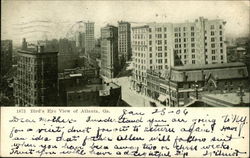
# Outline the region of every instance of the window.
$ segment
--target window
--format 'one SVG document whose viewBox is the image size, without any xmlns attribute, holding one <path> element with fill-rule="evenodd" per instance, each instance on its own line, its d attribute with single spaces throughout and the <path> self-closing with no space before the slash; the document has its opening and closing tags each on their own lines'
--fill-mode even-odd
<svg viewBox="0 0 250 158">
<path fill-rule="evenodd" d="M 167 38 L 167 34 L 164 34 L 164 38 Z"/>
<path fill-rule="evenodd" d="M 192 64 L 195 64 L 195 60 L 192 60 Z"/>
<path fill-rule="evenodd" d="M 220 53 L 223 53 L 223 49 L 220 49 Z"/>
<path fill-rule="evenodd" d="M 212 60 L 216 60 L 215 56 L 212 56 Z"/>
<path fill-rule="evenodd" d="M 158 63 L 162 63 L 162 59 L 158 59 Z"/>
<path fill-rule="evenodd" d="M 223 47 L 223 43 L 220 43 L 220 47 Z"/>
<path fill-rule="evenodd" d="M 149 51 L 152 51 L 152 47 L 149 47 Z"/>
<path fill-rule="evenodd" d="M 214 31 L 211 31 L 211 36 L 215 35 L 214 34 Z"/>
<path fill-rule="evenodd" d="M 214 42 L 215 40 L 215 38 L 213 36 L 211 39 L 211 42 Z"/>
<path fill-rule="evenodd" d="M 164 50 L 167 50 L 167 46 L 166 47 L 165 45 Z"/>
<path fill-rule="evenodd" d="M 152 53 L 151 54 L 150 52 L 149 57 L 152 58 Z"/>
<path fill-rule="evenodd" d="M 150 60 L 150 64 L 152 64 L 152 60 Z"/>
<path fill-rule="evenodd" d="M 165 59 L 165 63 L 167 63 L 167 59 Z"/>
<path fill-rule="evenodd" d="M 164 40 L 164 44 L 167 44 L 167 40 Z"/>
<path fill-rule="evenodd" d="M 221 60 L 223 60 L 223 55 L 221 55 Z"/>
<path fill-rule="evenodd" d="M 158 45 L 161 45 L 162 43 L 162 41 L 160 40 L 158 40 Z"/>
<path fill-rule="evenodd" d="M 191 29 L 191 31 L 194 31 L 194 26 L 192 26 Z"/>
<path fill-rule="evenodd" d="M 164 29 L 165 33 L 167 30 L 167 28 L 165 26 Z"/>
<path fill-rule="evenodd" d="M 211 44 L 211 47 L 214 48 L 215 48 L 215 44 Z"/>
<path fill-rule="evenodd" d="M 158 53 L 158 57 L 162 57 L 162 53 Z"/>
<path fill-rule="evenodd" d="M 196 52 L 195 51 L 195 49 L 192 49 L 192 53 Z"/>
<path fill-rule="evenodd" d="M 191 32 L 191 36 L 194 36 L 194 32 Z"/>
<path fill-rule="evenodd" d="M 183 27 L 183 31 L 186 31 L 186 29 L 187 28 Z"/>
<path fill-rule="evenodd" d="M 194 38 L 191 38 L 191 41 L 194 42 Z"/>
<path fill-rule="evenodd" d="M 214 29 L 214 25 L 212 25 L 211 24 L 210 29 Z"/>
<path fill-rule="evenodd" d="M 192 42 L 191 47 L 195 47 L 195 44 L 193 43 Z"/>
<path fill-rule="evenodd" d="M 212 50 L 212 54 L 215 54 L 215 50 Z"/>
<path fill-rule="evenodd" d="M 220 35 L 222 35 L 222 31 L 220 31 Z"/>
<path fill-rule="evenodd" d="M 150 39 L 152 39 L 152 35 L 150 33 L 149 38 Z"/>
<path fill-rule="evenodd" d="M 223 39 L 224 38 L 220 37 L 220 41 L 223 41 Z"/>
<path fill-rule="evenodd" d="M 149 41 L 149 45 L 152 45 L 152 41 Z"/>
<path fill-rule="evenodd" d="M 152 30 L 153 29 L 149 28 L 149 32 L 152 32 Z"/>
<path fill-rule="evenodd" d="M 192 58 L 195 58 L 195 54 L 192 54 Z"/>
<path fill-rule="evenodd" d="M 162 51 L 162 47 L 158 47 L 158 51 Z"/>
</svg>

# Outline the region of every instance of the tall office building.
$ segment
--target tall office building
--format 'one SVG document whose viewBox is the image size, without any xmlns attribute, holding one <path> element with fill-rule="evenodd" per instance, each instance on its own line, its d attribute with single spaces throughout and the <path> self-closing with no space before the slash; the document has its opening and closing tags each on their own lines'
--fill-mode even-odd
<svg viewBox="0 0 250 158">
<path fill-rule="evenodd" d="M 85 42 L 84 41 L 85 45 L 85 53 L 88 53 L 93 50 L 95 46 L 94 31 L 94 22 L 86 22 L 85 25 L 85 32 L 84 36 Z"/>
<path fill-rule="evenodd" d="M 18 53 L 19 59 L 18 57 L 17 72 L 15 77 L 14 86 L 14 90 L 15 104 L 18 106 L 41 106 L 56 105 L 57 97 L 57 81 L 58 77 L 57 72 L 58 74 L 57 67 L 57 52 L 48 52 L 44 51 L 44 46 L 37 46 L 37 50 L 19 50 Z"/>
<path fill-rule="evenodd" d="M 103 76 L 105 78 L 113 78 L 117 75 L 118 71 L 118 28 L 114 26 L 108 25 L 105 27 L 101 28 L 101 76 Z"/>
<path fill-rule="evenodd" d="M 132 54 L 131 45 L 131 27 L 130 23 L 121 21 L 119 22 L 118 23 L 118 52 L 119 62 L 120 64 L 124 64 L 124 62 L 130 60 Z"/>
<path fill-rule="evenodd" d="M 81 49 L 85 51 L 82 52 L 86 54 L 89 53 L 91 53 L 95 47 L 94 29 L 94 22 L 84 22 L 83 29 L 78 31 L 79 32 L 76 32 L 75 40 L 76 42 L 76 47 Z M 85 54 L 80 54 L 81 56 Z"/>
<path fill-rule="evenodd" d="M 2 80 L 2 76 L 3 76 L 9 71 L 12 66 L 12 50 L 13 52 L 12 40 L 1 40 L 1 47 L 0 64 L 0 77 Z"/>
<path fill-rule="evenodd" d="M 156 69 L 160 70 L 169 69 L 170 67 L 184 65 L 194 64 L 198 64 L 202 65 L 206 64 L 227 63 L 225 40 L 224 28 L 225 22 L 222 20 L 217 19 L 213 20 L 203 19 L 205 18 L 201 17 L 194 22 L 176 23 L 151 23 L 147 25 L 139 27 L 132 27 L 132 44 L 133 60 L 134 70 L 132 79 L 134 86 L 137 90 L 141 91 L 146 94 L 146 71 Z"/>
</svg>

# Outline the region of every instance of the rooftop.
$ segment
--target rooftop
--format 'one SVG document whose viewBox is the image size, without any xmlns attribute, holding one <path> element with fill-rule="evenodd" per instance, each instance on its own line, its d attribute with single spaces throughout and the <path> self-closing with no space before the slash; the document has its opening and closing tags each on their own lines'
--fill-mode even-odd
<svg viewBox="0 0 250 158">
<path fill-rule="evenodd" d="M 182 66 L 176 66 L 171 69 L 176 70 L 183 71 L 194 70 L 209 69 L 219 69 L 224 68 L 239 67 L 244 67 L 245 65 L 244 63 L 238 62 L 235 62 L 231 63 L 214 64 L 198 65 L 194 64 Z"/>
<path fill-rule="evenodd" d="M 71 87 L 67 88 L 66 92 L 67 90 L 69 93 L 73 93 L 77 91 L 78 92 L 91 92 L 103 90 L 115 89 L 120 87 L 120 86 L 114 83 L 111 83 L 107 84 L 94 84 L 79 86 Z"/>
<path fill-rule="evenodd" d="M 52 54 L 56 54 L 59 52 L 40 52 L 33 50 L 18 50 L 18 53 L 25 54 L 38 55 Z"/>
</svg>

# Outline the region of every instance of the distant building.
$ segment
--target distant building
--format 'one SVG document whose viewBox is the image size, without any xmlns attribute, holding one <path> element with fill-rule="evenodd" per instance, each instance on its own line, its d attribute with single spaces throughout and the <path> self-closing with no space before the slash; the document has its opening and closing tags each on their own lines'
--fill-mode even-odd
<svg viewBox="0 0 250 158">
<path fill-rule="evenodd" d="M 147 95 L 161 102 L 165 105 L 174 106 L 182 106 L 188 103 L 193 99 L 190 98 L 195 98 L 200 96 L 199 93 L 236 93 L 240 87 L 241 88 L 246 91 L 249 91 L 249 85 L 248 80 L 249 76 L 246 65 L 242 63 L 226 63 L 222 64 L 217 64 L 197 65 L 193 65 L 179 66 L 173 67 L 170 71 L 168 70 L 164 71 L 148 70 L 147 77 Z"/>
<path fill-rule="evenodd" d="M 217 19 L 213 20 L 204 19 L 203 17 L 198 18 L 195 22 L 175 23 L 150 23 L 144 26 L 138 26 L 132 28 L 132 45 L 133 63 L 134 69 L 132 81 L 135 87 L 141 85 L 142 87 L 142 93 L 146 94 L 146 70 L 166 70 L 174 66 L 178 66 L 190 64 L 195 64 L 202 65 L 209 64 L 226 63 L 227 61 L 226 47 L 224 42 L 225 40 L 225 33 L 224 29 L 225 21 Z"/>
<path fill-rule="evenodd" d="M 85 53 L 87 53 L 93 50 L 95 46 L 94 31 L 94 22 L 86 22 L 85 25 L 85 31 L 86 29 L 85 36 Z"/>
<path fill-rule="evenodd" d="M 37 49 L 32 51 L 22 50 L 18 51 L 18 57 L 17 72 L 15 77 L 14 86 L 14 90 L 15 104 L 18 106 L 48 106 L 57 104 L 57 78 L 58 80 L 57 73 L 58 73 L 57 68 L 57 56 L 58 52 L 44 52 L 44 46 L 37 46 Z"/>
<path fill-rule="evenodd" d="M 84 30 L 80 30 L 82 31 L 76 33 L 76 47 L 81 49 L 83 50 L 81 55 L 82 57 L 85 53 L 86 56 L 87 53 L 91 53 L 91 52 L 95 47 L 94 29 L 94 22 L 84 22 L 83 29 Z"/>
<path fill-rule="evenodd" d="M 131 24 L 127 22 L 120 21 L 119 23 L 118 21 L 118 51 L 119 63 L 122 65 L 131 58 L 132 54 L 131 43 Z"/>
<path fill-rule="evenodd" d="M 237 46 L 235 45 L 230 45 L 232 46 L 227 46 L 226 50 L 227 48 L 227 61 L 228 63 L 232 62 L 236 62 L 237 60 Z"/>
<path fill-rule="evenodd" d="M 101 28 L 101 75 L 105 78 L 114 78 L 118 73 L 118 32 L 118 28 L 114 26 L 108 25 L 105 27 Z"/>
<path fill-rule="evenodd" d="M 57 39 L 42 41 L 38 41 L 38 44 L 44 46 L 44 51 L 49 52 L 58 52 L 58 72 L 63 72 L 65 68 L 66 69 L 70 69 L 74 68 L 78 66 L 77 63 L 79 56 L 78 52 L 76 48 L 76 42 L 74 41 L 69 40 L 65 38 L 57 40 Z"/>
<path fill-rule="evenodd" d="M 1 47 L 0 64 L 0 79 L 2 79 L 2 78 L 12 67 L 12 50 L 13 52 L 12 40 L 1 40 Z"/>
</svg>

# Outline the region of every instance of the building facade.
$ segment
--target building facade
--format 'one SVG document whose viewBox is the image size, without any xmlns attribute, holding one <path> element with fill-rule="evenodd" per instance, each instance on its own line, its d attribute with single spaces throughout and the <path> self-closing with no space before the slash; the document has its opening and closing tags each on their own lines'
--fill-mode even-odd
<svg viewBox="0 0 250 158">
<path fill-rule="evenodd" d="M 118 51 L 119 63 L 122 65 L 131 58 L 132 54 L 131 43 L 131 24 L 127 22 L 120 21 L 119 23 L 118 21 Z"/>
<path fill-rule="evenodd" d="M 3 76 L 11 69 L 12 65 L 12 53 L 13 49 L 12 42 L 11 40 L 1 40 L 1 47 L 0 64 L 0 78 L 1 80 Z"/>
<path fill-rule="evenodd" d="M 101 28 L 101 75 L 105 78 L 106 78 L 110 79 L 115 77 L 118 73 L 118 28 L 114 26 L 108 25 L 105 27 Z"/>
<path fill-rule="evenodd" d="M 94 22 L 86 22 L 85 25 L 85 32 L 84 36 L 85 42 L 84 40 L 85 46 L 85 53 L 89 53 L 90 52 L 95 48 L 95 44 L 94 31 Z"/>
<path fill-rule="evenodd" d="M 56 105 L 57 101 L 57 78 L 58 80 L 57 73 L 58 73 L 57 68 L 57 52 L 45 52 L 43 46 L 38 46 L 36 50 L 30 51 L 22 50 L 18 51 L 18 57 L 17 72 L 15 77 L 14 86 L 14 90 L 15 104 L 18 106 L 43 106 Z"/>
<path fill-rule="evenodd" d="M 94 28 L 94 22 L 89 22 L 83 22 L 83 24 L 80 30 L 76 31 L 75 35 L 76 47 L 79 51 L 80 49 L 80 56 L 83 56 L 87 54 L 87 53 L 91 53 L 95 46 Z"/>
<path fill-rule="evenodd" d="M 174 67 L 170 70 L 161 70 L 163 71 L 155 70 L 148 70 L 147 77 L 147 95 L 161 102 L 165 105 L 170 106 L 182 106 L 190 102 L 192 97 L 197 99 L 203 94 L 220 93 L 236 93 L 241 87 L 245 91 L 250 91 L 248 81 L 249 76 L 246 65 L 243 63 L 225 63 L 223 64 L 214 64 L 200 65 L 178 66 Z"/>
<path fill-rule="evenodd" d="M 150 23 L 144 26 L 132 28 L 132 50 L 134 71 L 133 75 L 132 82 L 134 89 L 140 89 L 142 93 L 146 94 L 146 79 L 146 70 L 167 70 L 171 67 L 184 65 L 195 64 L 201 65 L 208 64 L 227 63 L 227 56 L 226 51 L 224 29 L 225 21 L 217 19 L 215 20 L 209 20 L 201 17 L 194 22 L 176 23 Z"/>
</svg>

